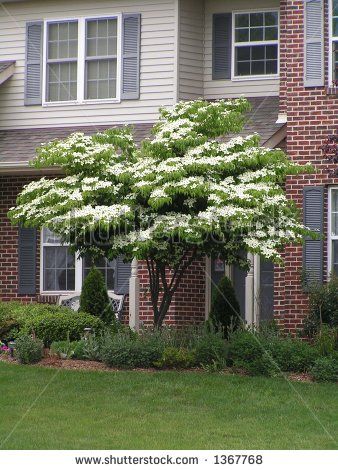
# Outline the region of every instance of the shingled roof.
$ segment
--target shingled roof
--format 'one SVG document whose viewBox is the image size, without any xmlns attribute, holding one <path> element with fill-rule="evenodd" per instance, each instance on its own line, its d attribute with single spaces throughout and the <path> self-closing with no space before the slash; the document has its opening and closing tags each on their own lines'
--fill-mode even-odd
<svg viewBox="0 0 338 470">
<path fill-rule="evenodd" d="M 0 84 L 1 84 L 13 75 L 15 62 L 16 61 L 12 60 L 10 61 L 0 61 Z"/>
<path fill-rule="evenodd" d="M 98 126 L 65 127 L 49 128 L 35 128 L 11 130 L 0 130 L 0 167 L 28 166 L 28 161 L 34 157 L 36 148 L 43 143 L 49 142 L 54 139 L 61 139 L 66 137 L 75 132 L 83 132 L 90 135 L 96 132 L 101 131 L 114 126 L 104 125 Z M 253 108 L 248 114 L 248 119 L 241 135 L 245 136 L 257 132 L 262 136 L 262 145 L 273 136 L 282 126 L 282 124 L 276 124 L 278 113 L 278 97 L 261 97 L 257 98 L 249 98 Z M 152 123 L 138 123 L 133 125 L 135 139 L 137 143 L 150 136 L 150 131 L 153 125 Z M 223 140 L 227 140 L 231 137 L 227 136 Z"/>
</svg>

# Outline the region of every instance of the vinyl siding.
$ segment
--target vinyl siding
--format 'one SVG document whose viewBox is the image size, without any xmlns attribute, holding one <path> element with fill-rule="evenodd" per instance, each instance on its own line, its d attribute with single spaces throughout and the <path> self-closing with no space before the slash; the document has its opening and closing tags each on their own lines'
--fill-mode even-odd
<svg viewBox="0 0 338 470">
<path fill-rule="evenodd" d="M 258 10 L 261 8 L 279 7 L 279 0 L 262 0 L 253 2 L 252 0 L 238 0 L 235 2 L 232 0 L 206 0 L 205 5 L 205 20 L 204 55 L 204 97 L 207 99 L 214 99 L 235 97 L 241 95 L 249 97 L 260 96 L 274 96 L 279 94 L 279 79 L 270 79 L 254 80 L 250 79 L 237 81 L 225 80 L 212 80 L 212 15 L 215 13 L 223 13 L 230 12 L 234 10 L 248 10 L 253 9 Z"/>
<path fill-rule="evenodd" d="M 180 13 L 179 36 L 180 40 L 179 47 L 179 95 L 180 99 L 195 99 L 203 96 L 204 92 L 203 76 L 204 42 L 203 32 L 204 30 L 204 4 L 203 0 L 180 0 Z"/>
<path fill-rule="evenodd" d="M 0 60 L 16 59 L 15 75 L 0 87 L 0 129 L 38 127 L 47 127 L 88 124 L 100 124 L 130 122 L 150 122 L 156 119 L 159 107 L 173 104 L 175 93 L 175 43 L 176 39 L 175 10 L 175 0 L 84 0 L 47 0 L 21 3 L 7 3 L 4 9 L 0 9 Z M 25 21 L 45 19 L 58 19 L 85 16 L 104 16 L 121 13 L 142 13 L 141 32 L 141 52 L 140 99 L 116 103 L 34 106 L 24 107 Z"/>
</svg>

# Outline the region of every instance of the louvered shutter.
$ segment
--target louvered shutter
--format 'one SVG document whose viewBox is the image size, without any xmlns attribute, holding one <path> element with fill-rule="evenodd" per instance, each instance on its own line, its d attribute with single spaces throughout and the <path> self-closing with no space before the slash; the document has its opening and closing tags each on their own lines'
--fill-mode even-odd
<svg viewBox="0 0 338 470">
<path fill-rule="evenodd" d="M 129 281 L 131 274 L 131 262 L 124 263 L 122 257 L 118 257 L 116 261 L 115 285 L 114 292 L 119 295 L 125 294 L 129 294 Z"/>
<path fill-rule="evenodd" d="M 304 5 L 304 21 L 305 25 L 304 38 L 304 86 L 307 87 L 324 86 L 324 13 L 323 0 L 305 0 Z"/>
<path fill-rule="evenodd" d="M 36 248 L 37 240 L 36 229 L 19 227 L 18 238 L 18 294 L 25 295 L 36 295 Z"/>
<path fill-rule="evenodd" d="M 130 99 L 138 99 L 140 92 L 140 41 L 141 19 L 141 14 L 124 14 L 122 17 L 122 61 L 121 84 L 121 99 L 125 100 Z"/>
<path fill-rule="evenodd" d="M 213 59 L 212 66 L 212 74 L 213 80 L 224 79 L 231 79 L 231 53 L 232 21 L 232 17 L 231 13 L 227 13 L 223 14 L 213 14 L 213 36 L 212 55 Z"/>
<path fill-rule="evenodd" d="M 324 199 L 324 188 L 321 186 L 309 186 L 304 188 L 303 193 L 303 203 L 304 225 L 320 235 L 323 235 L 323 221 Z M 303 268 L 305 276 L 305 284 L 308 288 L 312 284 L 321 284 L 323 280 L 323 238 L 313 240 L 307 237 L 305 240 L 303 250 Z"/>
<path fill-rule="evenodd" d="M 30 22 L 26 24 L 26 53 L 25 76 L 25 105 L 38 105 L 42 103 L 42 61 L 43 63 L 42 55 L 43 33 L 43 21 L 37 22 Z"/>
</svg>

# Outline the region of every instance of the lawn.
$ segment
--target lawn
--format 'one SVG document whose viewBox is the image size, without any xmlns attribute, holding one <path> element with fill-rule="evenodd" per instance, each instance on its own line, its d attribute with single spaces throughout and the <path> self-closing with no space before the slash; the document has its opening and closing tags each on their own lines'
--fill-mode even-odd
<svg viewBox="0 0 338 470">
<path fill-rule="evenodd" d="M 273 379 L 187 372 L 93 372 L 44 369 L 34 366 L 21 366 L 0 362 L 0 407 L 1 413 L 0 448 L 5 449 L 333 449 L 337 448 L 338 392 L 336 384 L 292 383 L 292 387 L 282 379 Z"/>
</svg>

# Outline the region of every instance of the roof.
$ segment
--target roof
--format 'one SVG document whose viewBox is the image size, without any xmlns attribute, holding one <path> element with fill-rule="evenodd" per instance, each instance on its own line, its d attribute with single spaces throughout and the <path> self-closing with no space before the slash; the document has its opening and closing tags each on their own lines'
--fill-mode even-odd
<svg viewBox="0 0 338 470">
<path fill-rule="evenodd" d="M 0 167 L 27 167 L 29 162 L 35 155 L 35 150 L 41 143 L 45 143 L 55 139 L 61 139 L 66 137 L 75 132 L 83 132 L 89 135 L 110 128 L 119 126 L 103 125 L 98 126 L 65 127 L 49 128 L 34 128 L 10 130 L 0 130 Z M 258 97 L 249 99 L 252 105 L 252 109 L 248 114 L 248 119 L 244 128 L 240 134 L 244 136 L 257 132 L 261 135 L 262 139 L 261 143 L 264 144 L 275 134 L 279 131 L 283 124 L 276 124 L 278 116 L 278 108 L 279 102 L 278 97 Z M 150 131 L 154 123 L 137 123 L 132 125 L 134 132 L 134 137 L 137 144 L 150 135 Z M 230 140 L 228 134 L 224 140 Z"/>
<path fill-rule="evenodd" d="M 251 110 L 248 114 L 246 123 L 242 131 L 237 135 L 246 136 L 257 132 L 261 137 L 261 144 L 263 145 L 285 125 L 282 123 L 277 123 L 279 111 L 279 96 L 269 96 L 267 97 L 260 97 L 248 98 L 252 106 Z M 227 136 L 226 141 L 231 137 Z"/>
<path fill-rule="evenodd" d="M 0 84 L 1 84 L 13 75 L 14 71 L 15 61 L 13 60 L 7 61 L 9 60 L 5 61 L 0 61 Z"/>
</svg>

